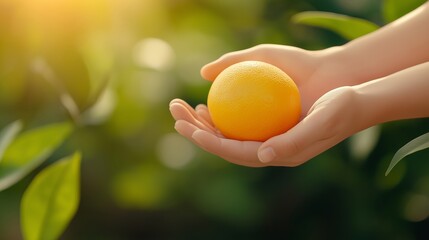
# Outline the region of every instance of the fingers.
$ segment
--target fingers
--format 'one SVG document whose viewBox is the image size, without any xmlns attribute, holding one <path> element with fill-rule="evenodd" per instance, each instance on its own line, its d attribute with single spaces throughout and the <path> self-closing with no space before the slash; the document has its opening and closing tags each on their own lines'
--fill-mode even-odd
<svg viewBox="0 0 429 240">
<path fill-rule="evenodd" d="M 313 115 L 304 119 L 286 133 L 273 137 L 262 144 L 258 151 L 258 156 L 260 161 L 271 165 L 296 166 L 303 163 L 330 147 L 330 143 L 334 140 L 333 135 L 327 131 L 323 123 L 320 119 L 315 119 L 318 115 Z"/>
<path fill-rule="evenodd" d="M 216 60 L 202 67 L 201 71 L 201 75 L 205 80 L 214 81 L 217 76 L 226 68 L 233 64 L 243 61 L 250 60 L 263 61 L 274 65 L 286 72 L 294 79 L 298 77 L 295 71 L 311 74 L 310 67 L 313 65 L 309 63 L 310 56 L 305 50 L 294 47 L 271 44 L 262 44 L 250 48 L 225 54 Z M 300 63 L 308 63 L 306 64 L 298 64 Z"/>
<path fill-rule="evenodd" d="M 293 128 L 281 135 L 272 138 L 263 143 L 251 141 L 239 141 L 225 138 L 209 123 L 210 117 L 206 106 L 202 105 L 198 106 L 195 111 L 187 104 L 181 100 L 173 100 L 170 109 L 173 116 L 176 120 L 175 129 L 182 135 L 206 151 L 219 156 L 228 161 L 235 164 L 251 167 L 276 166 L 296 166 L 301 164 L 338 143 L 343 140 L 327 129 L 331 129 L 328 118 L 323 117 L 324 114 L 316 114 L 320 111 L 315 110 Z"/>
<path fill-rule="evenodd" d="M 266 166 L 257 158 L 257 150 L 261 144 L 260 142 L 242 141 L 233 140 L 224 138 L 213 125 L 207 108 L 205 105 L 198 105 L 195 110 L 185 102 L 179 99 L 176 99 L 170 102 L 170 111 L 176 121 L 175 128 L 179 133 L 203 149 L 211 153 L 219 156 L 232 163 L 252 167 L 259 167 Z"/>
<path fill-rule="evenodd" d="M 207 121 L 206 118 L 210 116 L 206 116 L 202 117 L 196 113 L 194 109 L 185 102 L 179 99 L 175 99 L 171 101 L 170 106 L 170 111 L 172 115 L 175 120 L 184 120 L 194 125 L 200 129 L 211 132 L 215 134 L 219 134 L 219 133 L 212 123 Z M 200 107 L 200 113 L 204 111 L 204 109 L 201 109 L 203 107 Z M 207 115 L 207 113 L 202 114 Z"/>
<path fill-rule="evenodd" d="M 199 130 L 197 127 L 188 122 L 184 120 L 177 120 L 174 127 L 178 133 L 185 137 L 192 142 L 197 145 L 199 144 L 192 138 L 193 133 L 198 130 Z"/>
<path fill-rule="evenodd" d="M 354 94 L 349 88 L 343 87 L 331 91 L 321 97 L 313 106 L 309 111 L 307 116 L 300 122 L 286 133 L 274 137 L 263 143 L 258 151 L 258 156 L 262 162 L 279 164 L 282 163 L 286 166 L 295 166 L 303 163 L 313 157 L 330 148 L 354 133 L 361 128 L 352 104 L 355 104 Z"/>
<path fill-rule="evenodd" d="M 316 156 L 329 149 L 341 141 L 338 141 L 333 138 L 328 138 L 326 139 L 322 139 L 294 156 L 288 159 L 284 159 L 280 162 L 283 162 L 283 166 L 288 166 L 292 167 L 300 165 L 306 162 Z"/>
<path fill-rule="evenodd" d="M 218 59 L 214 61 L 203 66 L 200 72 L 201 76 L 205 79 L 210 81 L 214 81 L 215 79 L 219 74 L 221 72 L 226 68 L 231 65 L 238 62 L 242 61 L 241 51 L 237 51 L 239 52 L 232 52 L 224 55 Z"/>
<path fill-rule="evenodd" d="M 309 158 L 311 154 L 315 154 L 320 148 L 315 145 L 313 139 L 317 139 L 317 133 L 320 132 L 321 127 L 312 123 L 322 121 L 311 121 L 311 118 L 302 121 L 288 132 L 284 134 L 271 138 L 264 143 L 251 141 L 240 141 L 224 138 L 212 124 L 208 110 L 205 105 L 198 105 L 195 110 L 185 102 L 179 99 L 174 99 L 170 105 L 170 110 L 173 116 L 176 121 L 175 128 L 179 133 L 206 151 L 219 156 L 228 161 L 235 164 L 251 167 L 261 167 L 269 165 L 276 166 L 295 166 L 304 162 Z"/>
<path fill-rule="evenodd" d="M 211 125 L 215 126 L 214 125 L 211 118 L 210 114 L 206 105 L 202 104 L 200 104 L 196 106 L 195 110 L 197 115 L 199 116 Z"/>
<path fill-rule="evenodd" d="M 184 120 L 178 120 L 175 125 L 175 129 L 182 135 L 191 141 L 195 144 L 208 152 L 221 157 L 226 160 L 232 163 L 245 166 L 252 167 L 260 167 L 267 166 L 259 161 L 256 153 L 261 143 L 257 142 L 251 142 L 249 141 L 245 142 L 222 138 L 210 132 L 202 130 L 188 122 Z"/>
<path fill-rule="evenodd" d="M 262 167 L 266 165 L 259 161 L 257 155 L 257 150 L 261 144 L 260 142 L 244 141 L 240 141 L 218 137 L 211 133 L 201 130 L 196 130 L 192 135 L 193 140 L 202 148 L 208 152 L 217 155 L 230 162 L 236 164 L 251 167 Z"/>
<path fill-rule="evenodd" d="M 233 64 L 243 61 L 248 60 L 262 60 L 255 54 L 256 47 L 255 47 L 247 49 L 233 52 L 231 52 L 226 54 L 222 56 L 218 59 L 202 67 L 201 72 L 201 76 L 205 79 L 210 81 L 214 81 L 215 79 L 219 74 L 221 72 L 226 68 Z"/>
</svg>

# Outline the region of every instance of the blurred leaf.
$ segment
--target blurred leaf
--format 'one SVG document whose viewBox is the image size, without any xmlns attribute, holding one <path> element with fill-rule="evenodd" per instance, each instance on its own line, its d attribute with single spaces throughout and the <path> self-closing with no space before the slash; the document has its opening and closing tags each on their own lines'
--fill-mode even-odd
<svg viewBox="0 0 429 240">
<path fill-rule="evenodd" d="M 415 9 L 419 6 L 423 4 L 427 0 L 405 0 L 407 1 L 401 0 L 384 0 L 383 9 L 383 15 L 386 22 L 391 22 L 399 18 Z"/>
<path fill-rule="evenodd" d="M 100 100 L 106 92 L 107 90 L 108 92 L 108 87 L 111 77 L 107 75 L 97 84 L 93 84 L 94 86 L 90 89 L 93 89 L 89 99 L 87 105 L 82 108 L 82 111 L 85 111 L 90 108 L 94 107 Z"/>
<path fill-rule="evenodd" d="M 114 53 L 110 44 L 106 40 L 106 36 L 98 34 L 93 34 L 83 43 L 79 49 L 80 54 L 86 67 L 88 71 L 90 81 L 90 90 L 88 100 L 82 111 L 92 107 L 100 99 L 107 89 L 112 77 L 112 69 L 114 69 Z"/>
<path fill-rule="evenodd" d="M 322 12 L 310 11 L 299 13 L 293 16 L 292 21 L 303 24 L 320 27 L 330 30 L 340 35 L 349 40 L 354 39 L 369 33 L 378 29 L 380 27 L 375 24 L 369 21 L 362 19 L 334 13 Z"/>
<path fill-rule="evenodd" d="M 46 168 L 35 177 L 25 192 L 21 204 L 21 222 L 24 239 L 31 240 L 43 240 L 58 239 L 69 223 L 77 210 L 79 202 L 79 190 L 80 166 L 81 156 L 79 152 L 75 154 L 57 162 Z"/>
<path fill-rule="evenodd" d="M 350 138 L 348 143 L 349 143 L 350 154 L 352 155 L 355 160 L 360 161 L 364 161 L 374 149 L 379 139 L 380 135 L 380 127 L 381 126 L 378 125 L 371 127 L 359 132 L 351 137 Z"/>
<path fill-rule="evenodd" d="M 116 96 L 113 90 L 109 88 L 105 88 L 102 93 L 98 96 L 96 101 L 84 112 L 82 114 L 82 123 L 87 124 L 95 125 L 100 124 L 106 121 L 110 117 L 114 110 L 116 105 Z"/>
<path fill-rule="evenodd" d="M 63 95 L 66 91 L 73 100 L 79 110 L 88 104 L 87 103 L 89 99 L 91 86 L 90 76 L 82 55 L 75 47 L 66 44 L 59 46 L 51 46 L 50 51 L 43 56 L 47 64 L 50 68 L 55 77 L 56 82 L 64 88 Z"/>
<path fill-rule="evenodd" d="M 113 198 L 118 205 L 124 208 L 133 209 L 160 209 L 166 206 L 171 199 L 170 177 L 172 175 L 165 172 L 165 169 L 155 165 L 147 164 L 141 164 L 143 165 L 133 167 L 119 172 L 113 179 L 111 187 Z"/>
<path fill-rule="evenodd" d="M 237 225 L 245 225 L 257 222 L 261 217 L 261 212 L 263 211 L 263 207 L 261 203 L 261 198 L 251 189 L 251 183 L 247 182 L 248 180 L 238 175 L 233 175 L 223 174 L 222 177 L 217 178 L 205 183 L 202 188 L 197 190 L 199 195 L 196 198 L 197 204 L 206 215 Z"/>
<path fill-rule="evenodd" d="M 0 132 L 0 162 L 2 161 L 3 155 L 8 146 L 9 146 L 19 132 L 22 128 L 22 123 L 19 121 L 15 121 L 9 125 Z"/>
<path fill-rule="evenodd" d="M 407 166 L 406 162 L 402 162 L 401 164 L 397 164 L 395 167 L 395 171 L 394 171 L 390 173 L 386 176 L 384 175 L 386 171 L 386 165 L 387 163 L 388 165 L 391 160 L 391 156 L 385 155 L 380 160 L 377 164 L 377 170 L 375 175 L 375 181 L 378 187 L 383 190 L 387 190 L 392 189 L 398 185 L 403 179 L 404 178 L 407 171 Z"/>
<path fill-rule="evenodd" d="M 64 139 L 68 136 L 72 129 L 72 125 L 69 123 L 61 123 L 57 124 L 53 124 L 41 127 L 24 133 L 18 136 L 16 140 L 8 147 L 4 154 L 3 160 L 0 164 L 0 190 L 4 190 L 17 182 L 38 166 L 53 153 L 52 152 L 64 141 Z"/>
<path fill-rule="evenodd" d="M 424 149 L 429 148 L 429 133 L 426 133 L 421 136 L 416 138 L 409 142 L 398 150 L 395 154 L 385 174 L 386 175 L 388 175 L 395 165 L 401 160 L 405 157 L 411 154 Z"/>
<path fill-rule="evenodd" d="M 33 61 L 33 67 L 34 71 L 41 75 L 42 77 L 54 87 L 58 94 L 62 105 L 66 109 L 70 116 L 72 120 L 76 123 L 80 123 L 80 112 L 79 108 L 77 104 L 64 85 L 61 81 L 56 75 L 50 65 L 42 58 L 38 58 Z"/>
</svg>

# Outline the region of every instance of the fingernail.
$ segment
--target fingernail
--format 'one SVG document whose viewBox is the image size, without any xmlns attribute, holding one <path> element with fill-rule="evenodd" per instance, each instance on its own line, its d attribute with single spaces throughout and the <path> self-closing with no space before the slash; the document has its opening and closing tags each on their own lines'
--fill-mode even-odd
<svg viewBox="0 0 429 240">
<path fill-rule="evenodd" d="M 172 106 L 173 108 L 174 103 L 170 103 L 172 104 L 169 104 L 169 109 L 171 112 Z"/>
<path fill-rule="evenodd" d="M 258 156 L 259 160 L 263 163 L 267 163 L 273 161 L 276 156 L 275 152 L 274 152 L 273 148 L 269 147 L 266 148 L 258 152 Z"/>
<path fill-rule="evenodd" d="M 193 132 L 191 136 L 195 141 L 197 139 L 196 135 L 199 133 L 196 133 L 200 130 L 197 130 Z"/>
</svg>

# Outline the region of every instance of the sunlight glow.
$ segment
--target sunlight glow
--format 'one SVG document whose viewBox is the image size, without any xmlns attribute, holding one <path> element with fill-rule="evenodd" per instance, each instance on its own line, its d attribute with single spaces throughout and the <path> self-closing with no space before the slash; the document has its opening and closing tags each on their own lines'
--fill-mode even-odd
<svg viewBox="0 0 429 240">
<path fill-rule="evenodd" d="M 136 74 L 136 83 L 131 85 L 129 91 L 130 93 L 134 93 L 135 97 L 141 101 L 144 101 L 152 103 L 160 103 L 164 101 L 168 100 L 174 97 L 175 92 L 176 88 L 176 82 L 169 75 L 157 72 L 142 71 Z"/>
<path fill-rule="evenodd" d="M 151 68 L 160 71 L 167 70 L 171 68 L 174 62 L 174 53 L 172 48 L 166 41 L 156 38 L 147 38 L 137 43 L 134 49 L 134 60 L 137 65 L 141 67 Z"/>
<path fill-rule="evenodd" d="M 425 220 L 429 215 L 429 197 L 422 195 L 418 194 L 414 194 L 409 197 L 404 210 L 404 217 L 408 220 L 413 222 L 417 222 Z"/>
<path fill-rule="evenodd" d="M 358 133 L 354 135 L 350 138 L 349 145 L 351 155 L 356 159 L 356 160 L 361 161 L 365 160 L 375 147 L 378 142 L 380 136 L 380 132 L 381 132 L 380 126 L 373 126 Z"/>
<path fill-rule="evenodd" d="M 111 89 L 108 88 L 102 93 L 100 97 L 95 104 L 88 111 L 84 113 L 83 117 L 86 124 L 92 124 L 94 125 L 99 124 L 104 122 L 110 117 L 114 110 L 116 106 L 117 101 L 115 92 Z"/>
<path fill-rule="evenodd" d="M 166 166 L 173 169 L 178 169 L 182 168 L 191 162 L 194 157 L 196 153 L 193 145 L 183 137 L 176 133 L 172 133 L 164 136 L 159 143 L 158 148 L 158 154 L 161 162 Z"/>
</svg>

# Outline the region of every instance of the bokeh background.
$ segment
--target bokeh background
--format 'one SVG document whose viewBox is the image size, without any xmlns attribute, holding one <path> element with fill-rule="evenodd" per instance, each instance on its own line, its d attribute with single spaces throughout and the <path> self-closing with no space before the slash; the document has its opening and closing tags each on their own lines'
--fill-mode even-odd
<svg viewBox="0 0 429 240">
<path fill-rule="evenodd" d="M 406 158 L 385 178 L 384 173 L 393 154 L 405 143 L 429 130 L 428 119 L 410 120 L 384 124 L 361 133 L 343 142 L 305 164 L 295 168 L 247 168 L 230 164 L 197 148 L 173 130 L 174 123 L 168 111 L 168 101 L 179 96 L 194 105 L 205 102 L 210 83 L 200 77 L 199 68 L 227 52 L 246 48 L 263 43 L 287 44 L 309 49 L 320 49 L 345 43 L 345 39 L 328 31 L 292 23 L 290 17 L 299 12 L 313 10 L 334 12 L 364 18 L 383 26 L 382 1 L 354 0 L 245 0 L 227 1 L 205 0 L 0 0 L 0 128 L 17 119 L 24 121 L 26 130 L 49 123 L 76 119 L 68 113 L 59 96 L 66 91 L 71 95 L 79 108 L 80 126 L 43 166 L 77 150 L 82 150 L 81 200 L 79 210 L 61 239 L 347 239 L 429 239 L 429 151 L 418 152 Z M 22 239 L 19 216 L 21 195 L 39 169 L 16 185 L 0 193 L 0 239 Z M 94 105 L 94 96 L 100 96 Z"/>
</svg>

